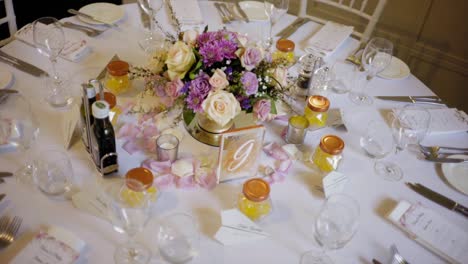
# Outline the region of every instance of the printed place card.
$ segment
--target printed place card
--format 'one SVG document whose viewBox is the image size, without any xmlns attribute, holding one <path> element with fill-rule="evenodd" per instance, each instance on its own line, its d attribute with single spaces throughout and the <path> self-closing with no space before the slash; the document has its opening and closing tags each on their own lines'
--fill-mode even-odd
<svg viewBox="0 0 468 264">
<path fill-rule="evenodd" d="M 90 214 L 105 220 L 111 220 L 108 211 L 108 207 L 107 203 L 104 198 L 94 193 L 85 190 L 76 193 L 72 197 L 72 202 L 75 207 L 84 211 Z"/>
<path fill-rule="evenodd" d="M 349 179 L 342 173 L 336 171 L 332 171 L 327 175 L 323 178 L 322 183 L 324 193 L 327 198 L 331 195 L 337 193 L 342 193 L 343 189 Z"/>
<path fill-rule="evenodd" d="M 222 226 L 215 235 L 215 239 L 221 243 L 226 246 L 246 243 L 263 239 L 267 238 L 269 234 L 265 232 L 256 224 L 238 210 L 236 209 L 232 209 L 228 210 L 221 211 Z"/>
</svg>

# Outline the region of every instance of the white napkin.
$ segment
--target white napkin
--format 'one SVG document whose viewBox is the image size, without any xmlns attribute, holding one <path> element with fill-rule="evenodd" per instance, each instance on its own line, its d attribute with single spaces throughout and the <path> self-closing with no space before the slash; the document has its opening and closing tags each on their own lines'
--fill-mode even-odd
<svg viewBox="0 0 468 264">
<path fill-rule="evenodd" d="M 75 62 L 82 58 L 84 56 L 90 53 L 91 49 L 87 45 L 87 41 L 79 38 L 75 35 L 69 31 L 64 30 L 65 36 L 65 44 L 64 49 L 60 52 L 60 57 L 70 61 Z M 15 38 L 24 42 L 30 45 L 34 46 L 33 35 L 33 31 L 32 24 L 27 24 L 22 28 L 15 33 Z"/>
<path fill-rule="evenodd" d="M 468 131 L 468 115 L 464 112 L 455 108 L 442 108 L 438 109 L 428 109 L 431 116 L 430 126 L 429 127 L 428 134 L 434 135 L 435 134 L 444 134 L 465 132 Z M 398 113 L 399 109 L 393 109 L 393 113 Z M 415 111 L 416 116 L 418 112 Z"/>
<path fill-rule="evenodd" d="M 353 27 L 335 23 L 329 21 L 315 34 L 307 41 L 307 49 L 314 50 L 323 53 L 327 56 L 333 53 L 338 47 L 342 43 L 351 35 L 353 31 Z"/>
<path fill-rule="evenodd" d="M 181 24 L 200 24 L 204 23 L 200 8 L 197 0 L 169 0 L 176 17 Z"/>
</svg>

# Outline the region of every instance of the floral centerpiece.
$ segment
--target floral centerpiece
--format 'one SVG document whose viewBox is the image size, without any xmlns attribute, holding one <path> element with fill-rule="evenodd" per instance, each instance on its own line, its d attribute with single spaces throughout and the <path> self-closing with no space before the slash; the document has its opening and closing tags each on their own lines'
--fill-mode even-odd
<svg viewBox="0 0 468 264">
<path fill-rule="evenodd" d="M 259 121 L 266 121 L 275 116 L 276 112 L 275 102 L 281 100 L 286 89 L 287 61 L 281 60 L 272 61 L 271 55 L 259 46 L 249 43 L 246 37 L 231 31 L 223 30 L 209 32 L 205 29 L 203 33 L 199 34 L 195 31 L 186 31 L 179 40 L 169 44 L 166 48 L 161 48 L 153 54 L 148 67 L 136 67 L 131 70 L 131 77 L 136 78 L 144 78 L 146 86 L 142 97 L 150 95 L 158 99 L 153 103 L 148 103 L 142 108 L 145 112 L 150 111 L 158 112 L 179 109 L 185 120 L 189 121 L 198 115 L 200 126 L 216 133 L 230 128 L 233 119 L 242 111 L 250 113 Z"/>
</svg>

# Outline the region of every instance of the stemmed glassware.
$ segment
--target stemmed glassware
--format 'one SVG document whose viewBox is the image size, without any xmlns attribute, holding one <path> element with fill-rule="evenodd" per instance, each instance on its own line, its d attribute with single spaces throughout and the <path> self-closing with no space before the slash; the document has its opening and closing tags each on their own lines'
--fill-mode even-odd
<svg viewBox="0 0 468 264">
<path fill-rule="evenodd" d="M 52 107 L 63 107 L 72 104 L 72 99 L 67 87 L 64 84 L 65 80 L 64 76 L 60 76 L 57 70 L 56 63 L 57 65 L 57 59 L 65 45 L 65 34 L 59 21 L 53 17 L 43 17 L 34 21 L 32 25 L 33 29 L 33 41 L 35 46 L 39 53 L 49 58 L 51 65 L 51 72 L 49 73 L 50 79 L 46 79 L 49 83 L 46 85 L 51 85 L 51 94 L 46 97 L 47 100 Z"/>
<path fill-rule="evenodd" d="M 409 145 L 419 145 L 426 135 L 429 129 L 431 118 L 430 114 L 428 110 L 422 107 L 415 104 L 410 104 L 405 106 L 401 109 L 398 109 L 393 113 L 391 126 L 394 139 L 396 143 L 396 150 L 400 151 L 404 149 Z"/>
<path fill-rule="evenodd" d="M 403 173 L 399 166 L 394 163 L 381 160 L 385 157 L 392 152 L 395 146 L 393 138 L 392 132 L 387 126 L 384 122 L 378 122 L 374 120 L 371 120 L 368 125 L 366 130 L 363 135 L 360 139 L 360 143 L 361 147 L 365 150 L 368 155 L 374 158 L 374 169 L 377 175 L 383 176 L 385 180 L 397 181 L 401 179 L 403 175 Z"/>
<path fill-rule="evenodd" d="M 393 44 L 389 40 L 382 38 L 377 37 L 370 40 L 366 46 L 362 54 L 361 62 L 366 74 L 366 81 L 364 85 L 360 85 L 362 91 L 350 93 L 350 100 L 354 103 L 360 105 L 371 105 L 373 102 L 373 98 L 366 94 L 367 87 L 372 79 L 379 73 L 385 69 L 390 63 L 392 58 L 393 50 Z"/>
<path fill-rule="evenodd" d="M 116 263 L 147 263 L 151 257 L 151 250 L 141 244 L 136 242 L 134 238 L 138 232 L 142 230 L 148 221 L 150 214 L 151 194 L 145 190 L 149 188 L 141 181 L 130 178 L 125 178 L 113 182 L 106 186 L 105 190 L 105 194 L 108 200 L 108 206 L 115 230 L 119 232 L 125 232 L 128 236 L 128 241 L 124 244 L 118 246 L 114 255 L 114 259 Z"/>
<path fill-rule="evenodd" d="M 163 6 L 165 0 L 138 0 L 138 3 L 142 10 L 148 15 L 150 19 L 149 28 L 149 36 L 139 42 L 140 47 L 146 52 L 151 53 L 154 46 L 158 46 L 165 42 L 163 39 L 158 39 L 155 33 L 155 26 L 156 16 L 159 11 Z"/>
<path fill-rule="evenodd" d="M 267 49 L 271 48 L 273 44 L 273 36 L 272 32 L 273 26 L 287 11 L 289 7 L 289 0 L 264 0 L 265 10 L 265 12 L 269 19 L 270 25 L 269 32 L 269 36 L 267 41 L 266 44 Z"/>
<path fill-rule="evenodd" d="M 302 255 L 300 264 L 332 264 L 333 262 L 323 251 L 329 249 L 338 249 L 344 247 L 346 243 L 350 241 L 357 230 L 358 226 L 359 210 L 359 204 L 350 196 L 343 194 L 332 194 L 327 198 L 320 211 L 315 221 L 315 231 L 314 236 L 317 241 L 322 247 L 323 252 L 313 251 L 308 251 Z"/>
<path fill-rule="evenodd" d="M 19 148 L 23 155 L 27 155 L 26 164 L 16 171 L 15 175 L 18 181 L 30 184 L 32 183 L 33 167 L 29 155 L 30 150 L 33 143 L 37 137 L 39 132 L 39 124 L 31 109 L 29 102 L 24 97 L 18 93 L 19 94 L 10 94 L 0 105 L 0 144 L 8 145 Z"/>
</svg>

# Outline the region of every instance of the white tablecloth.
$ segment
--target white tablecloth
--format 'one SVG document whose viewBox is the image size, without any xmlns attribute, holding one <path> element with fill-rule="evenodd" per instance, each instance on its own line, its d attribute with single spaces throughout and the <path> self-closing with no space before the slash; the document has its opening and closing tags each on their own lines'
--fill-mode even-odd
<svg viewBox="0 0 468 264">
<path fill-rule="evenodd" d="M 163 193 L 156 207 L 155 217 L 181 211 L 193 214 L 198 221 L 202 235 L 199 256 L 191 263 L 298 263 L 302 253 L 310 249 L 320 250 L 313 237 L 313 225 L 315 216 L 324 200 L 323 194 L 314 188 L 320 181 L 320 177 L 304 165 L 296 163 L 285 181 L 271 185 L 271 195 L 274 205 L 274 213 L 260 224 L 271 235 L 268 239 L 226 248 L 212 238 L 220 225 L 220 211 L 233 208 L 241 182 L 221 184 L 211 191 L 202 189 L 188 190 L 172 189 Z M 360 204 L 360 228 L 351 241 L 342 249 L 328 253 L 336 263 L 370 263 L 372 258 L 384 260 L 388 257 L 390 244 L 396 244 L 404 257 L 411 263 L 445 263 L 441 259 L 407 237 L 384 217 L 398 200 L 407 200 L 414 203 L 419 202 L 437 212 L 468 232 L 468 220 L 459 214 L 450 211 L 426 199 L 408 188 L 404 182 L 419 182 L 467 206 L 468 197 L 458 192 L 447 184 L 439 165 L 419 159 L 414 152 L 406 151 L 386 158 L 399 164 L 404 172 L 404 179 L 398 182 L 385 181 L 374 173 L 372 160 L 366 156 L 359 146 L 359 136 L 352 132 L 346 133 L 328 129 L 307 134 L 305 148 L 310 150 L 317 145 L 321 136 L 331 133 L 339 135 L 346 143 L 343 161 L 339 169 L 350 178 L 344 192 L 354 197 Z M 0 262 L 4 263 L 17 253 L 33 234 L 43 227 L 54 225 L 62 226 L 74 233 L 86 242 L 88 246 L 81 260 L 90 263 L 112 263 L 115 247 L 125 240 L 124 236 L 114 231 L 111 224 L 74 208 L 70 201 L 50 198 L 32 188 L 18 184 L 12 179 L 7 179 L 7 183 L 0 185 L 0 193 L 7 193 L 7 200 L 1 203 L 0 209 L 23 217 L 20 241 L 0 254 Z M 70 86 L 76 96 L 80 95 L 80 83 L 98 74 L 114 54 L 134 65 L 145 65 L 145 55 L 136 42 L 144 35 L 136 4 L 124 5 L 126 16 L 119 24 L 120 31 L 110 29 L 99 37 L 89 38 L 83 34 L 67 29 L 88 40 L 93 52 L 77 64 L 59 59 L 59 67 L 69 72 L 72 77 Z M 65 112 L 52 109 L 42 99 L 45 93 L 43 80 L 32 76 L 6 65 L 0 65 L 15 73 L 15 82 L 13 88 L 28 96 L 40 121 L 40 134 L 33 152 L 38 154 L 42 149 L 62 147 L 60 123 Z M 369 92 L 373 95 L 432 95 L 432 91 L 412 75 L 403 80 L 391 81 L 376 78 Z M 98 175 L 81 142 L 74 145 L 68 152 L 73 164 L 73 170 L 77 185 L 81 188 L 94 188 Z M 404 104 L 377 101 L 370 107 L 358 107 L 352 104 L 345 95 L 331 94 L 331 108 L 342 108 L 348 117 L 356 113 L 374 113 L 379 110 L 400 106 Z M 1 49 L 9 53 L 46 70 L 50 63 L 34 49 L 17 40 Z M 0 171 L 16 171 L 26 159 L 19 152 L 0 153 Z M 221 20 L 212 3 L 200 2 L 203 16 L 211 31 L 222 27 Z M 450 136 L 428 137 L 425 142 L 468 147 L 468 136 L 464 133 Z M 131 155 L 119 148 L 119 160 L 122 174 L 130 168 L 138 166 L 145 157 L 144 152 Z M 302 42 L 310 37 L 320 26 L 310 22 L 301 28 L 291 37 L 298 45 L 298 54 Z M 139 238 L 157 253 L 155 224 L 151 221 Z M 210 150 L 210 148 L 196 141 L 187 135 L 182 142 L 181 153 L 193 153 L 194 149 Z M 274 122 L 267 125 L 269 129 L 267 141 L 275 140 L 282 143 L 278 135 L 285 123 Z M 356 40 L 348 39 L 336 54 L 336 58 L 343 58 L 358 45 Z M 273 27 L 276 32 L 293 21 L 294 16 L 286 15 Z M 363 117 L 360 122 L 364 126 L 367 120 Z M 74 16 L 71 21 L 79 22 Z"/>
</svg>

